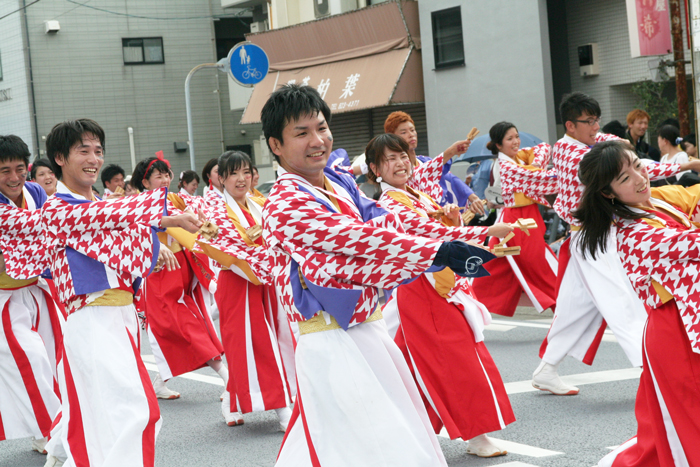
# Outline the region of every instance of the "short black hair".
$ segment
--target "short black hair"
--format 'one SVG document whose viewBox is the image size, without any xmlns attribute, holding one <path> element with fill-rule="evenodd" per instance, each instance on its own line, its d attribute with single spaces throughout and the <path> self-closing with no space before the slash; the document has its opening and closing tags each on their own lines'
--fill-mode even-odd
<svg viewBox="0 0 700 467">
<path fill-rule="evenodd" d="M 195 171 L 191 170 L 186 170 L 180 173 L 180 177 L 178 185 L 178 188 L 182 188 L 184 184 L 191 183 L 195 179 L 199 185 L 200 180 L 198 175 Z"/>
<path fill-rule="evenodd" d="M 678 119 L 671 117 L 666 119 L 659 123 L 658 128 L 660 128 L 666 125 L 671 125 L 678 129 L 680 132 L 680 124 Z"/>
<path fill-rule="evenodd" d="M 172 173 L 171 169 L 165 161 L 154 157 L 150 157 L 139 162 L 136 166 L 132 175 L 131 183 L 133 187 L 142 192 L 146 189 L 143 184 L 144 180 L 149 178 L 155 170 L 159 171 L 161 173 Z"/>
<path fill-rule="evenodd" d="M 46 138 L 46 144 L 47 156 L 51 163 L 53 171 L 58 179 L 62 179 L 62 169 L 56 162 L 56 156 L 62 156 L 66 161 L 69 155 L 70 150 L 75 144 L 82 143 L 84 134 L 92 134 L 99 140 L 104 152 L 105 149 L 105 133 L 101 126 L 93 120 L 89 119 L 79 119 L 73 120 L 65 121 L 54 126 Z"/>
<path fill-rule="evenodd" d="M 40 167 L 44 167 L 48 168 L 53 171 L 52 165 L 50 163 L 47 159 L 42 158 L 36 160 L 32 162 L 32 165 L 30 173 L 30 180 L 35 181 L 37 172 Z"/>
<path fill-rule="evenodd" d="M 282 133 L 287 124 L 305 116 L 323 114 L 327 124 L 331 122 L 331 110 L 315 88 L 296 84 L 286 84 L 271 94 L 261 112 L 261 119 L 263 131 L 268 147 L 272 151 L 269 140 L 272 136 L 284 144 Z M 278 163 L 280 158 L 273 152 Z"/>
<path fill-rule="evenodd" d="M 668 125 L 661 126 L 658 132 L 658 136 L 668 141 L 671 145 L 675 146 L 679 145 L 682 141 L 680 137 L 680 133 L 679 129 L 675 126 L 670 124 Z"/>
<path fill-rule="evenodd" d="M 256 173 L 259 174 L 259 172 L 258 168 L 254 165 L 251 166 L 251 171 Z"/>
<path fill-rule="evenodd" d="M 30 153 L 27 144 L 19 137 L 15 135 L 0 136 L 0 162 L 10 162 L 16 160 L 23 161 L 27 167 L 29 163 Z"/>
<path fill-rule="evenodd" d="M 101 177 L 101 181 L 106 189 L 106 183 L 111 181 L 115 176 L 120 174 L 125 178 L 125 170 L 118 165 L 114 164 L 110 164 L 102 168 Z"/>
<path fill-rule="evenodd" d="M 600 129 L 602 133 L 611 134 L 617 136 L 622 139 L 625 139 L 625 134 L 628 128 L 622 124 L 619 120 L 612 120 Z"/>
<path fill-rule="evenodd" d="M 562 122 L 564 124 L 568 121 L 574 122 L 576 120 L 584 114 L 587 114 L 594 117 L 601 117 L 601 110 L 597 101 L 591 97 L 581 92 L 574 92 L 563 96 L 559 109 Z"/>
<path fill-rule="evenodd" d="M 218 158 L 211 158 L 205 165 L 202 171 L 202 179 L 207 187 L 210 183 L 210 174 L 213 168 L 218 165 Z"/>
<path fill-rule="evenodd" d="M 224 180 L 235 171 L 247 166 L 250 169 L 252 169 L 252 161 L 249 155 L 240 151 L 226 151 L 218 158 L 218 173 L 220 178 Z"/>
<path fill-rule="evenodd" d="M 684 137 L 684 138 L 682 142 L 684 149 L 686 144 L 690 144 L 694 146 L 696 146 L 696 135 L 695 133 L 691 133 Z"/>
</svg>

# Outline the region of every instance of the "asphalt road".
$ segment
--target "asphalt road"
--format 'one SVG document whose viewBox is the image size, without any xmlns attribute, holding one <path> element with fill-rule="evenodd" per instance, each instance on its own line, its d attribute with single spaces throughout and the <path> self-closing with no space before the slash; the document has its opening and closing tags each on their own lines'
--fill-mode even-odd
<svg viewBox="0 0 700 467">
<path fill-rule="evenodd" d="M 639 370 L 632 367 L 612 335 L 606 335 L 593 365 L 589 367 L 568 357 L 561 365 L 559 374 L 567 376 L 582 389 L 578 396 L 558 397 L 532 389 L 528 382 L 539 361 L 537 354 L 540 344 L 546 333 L 551 313 L 537 314 L 533 309 L 521 307 L 512 320 L 494 315 L 495 324 L 486 330 L 486 343 L 500 370 L 507 387 L 517 420 L 505 429 L 489 435 L 507 442 L 508 456 L 491 459 L 480 459 L 466 454 L 466 442 L 439 437 L 448 464 L 452 467 L 492 466 L 515 467 L 592 467 L 615 446 L 622 443 L 635 434 L 634 401 L 638 384 Z M 202 369 L 190 375 L 173 379 L 167 385 L 183 394 L 180 400 L 160 401 L 163 423 L 156 447 L 156 467 L 177 466 L 273 466 L 283 435 L 278 429 L 275 412 L 247 414 L 244 426 L 227 428 L 219 411 L 219 397 L 223 389 L 215 373 L 209 369 Z M 0 441 L 0 467 L 43 467 L 45 457 L 31 451 L 29 440 Z M 143 347 L 144 361 L 151 366 L 150 350 L 146 341 Z"/>
</svg>

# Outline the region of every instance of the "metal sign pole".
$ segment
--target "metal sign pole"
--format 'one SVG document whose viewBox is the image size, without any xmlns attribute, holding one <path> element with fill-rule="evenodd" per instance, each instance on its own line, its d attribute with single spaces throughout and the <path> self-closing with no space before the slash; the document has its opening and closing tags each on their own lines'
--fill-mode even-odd
<svg viewBox="0 0 700 467">
<path fill-rule="evenodd" d="M 194 74 L 201 69 L 208 68 L 216 68 L 225 71 L 226 67 L 226 63 L 211 63 L 207 64 L 202 64 L 195 67 L 188 73 L 185 83 L 185 89 L 186 111 L 188 134 L 188 140 L 190 155 L 191 170 L 196 171 L 195 156 L 195 152 L 193 140 L 193 128 L 191 108 L 190 85 L 191 80 Z M 219 97 L 217 94 L 217 100 Z"/>
<path fill-rule="evenodd" d="M 248 42 L 241 42 L 229 51 L 228 56 L 217 63 L 209 63 L 196 66 L 188 73 L 185 82 L 185 89 L 186 111 L 191 170 L 196 171 L 195 162 L 195 151 L 193 139 L 193 128 L 191 107 L 190 86 L 191 79 L 196 72 L 205 68 L 215 68 L 223 72 L 227 72 L 238 84 L 249 87 L 262 81 L 269 71 L 269 61 L 267 55 L 260 47 Z M 232 62 L 232 56 L 237 59 Z M 220 99 L 218 93 L 216 99 Z"/>
</svg>

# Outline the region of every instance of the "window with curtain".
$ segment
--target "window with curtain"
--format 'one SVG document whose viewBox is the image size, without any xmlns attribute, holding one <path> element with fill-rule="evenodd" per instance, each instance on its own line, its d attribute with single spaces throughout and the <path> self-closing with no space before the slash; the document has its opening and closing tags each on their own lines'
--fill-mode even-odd
<svg viewBox="0 0 700 467">
<path fill-rule="evenodd" d="M 164 64 L 163 42 L 161 37 L 158 38 L 136 38 L 122 39 L 123 56 L 124 64 L 128 65 L 147 64 Z"/>
</svg>

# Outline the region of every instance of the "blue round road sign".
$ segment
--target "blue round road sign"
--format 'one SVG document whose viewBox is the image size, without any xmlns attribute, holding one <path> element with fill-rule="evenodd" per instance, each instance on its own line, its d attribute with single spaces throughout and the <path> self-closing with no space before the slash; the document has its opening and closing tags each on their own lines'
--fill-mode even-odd
<svg viewBox="0 0 700 467">
<path fill-rule="evenodd" d="M 253 43 L 245 41 L 238 44 L 229 52 L 228 59 L 230 76 L 241 85 L 250 87 L 262 81 L 268 73 L 269 67 L 269 59 L 263 49 Z"/>
</svg>

